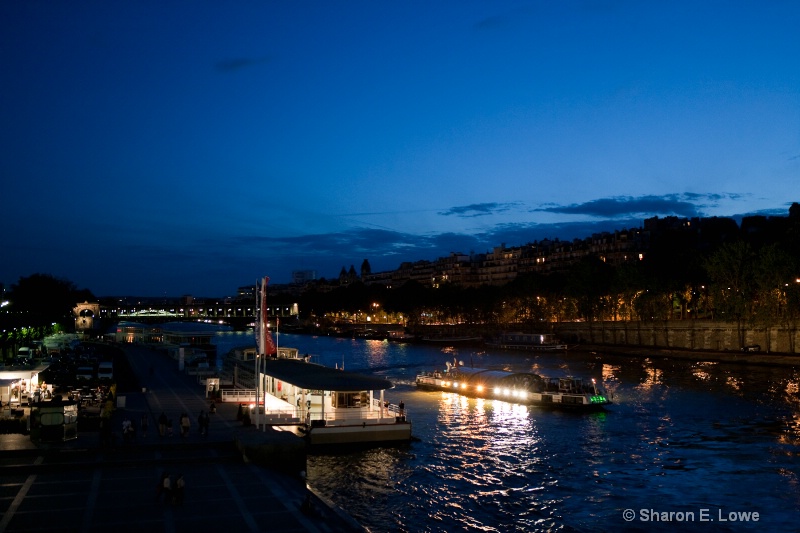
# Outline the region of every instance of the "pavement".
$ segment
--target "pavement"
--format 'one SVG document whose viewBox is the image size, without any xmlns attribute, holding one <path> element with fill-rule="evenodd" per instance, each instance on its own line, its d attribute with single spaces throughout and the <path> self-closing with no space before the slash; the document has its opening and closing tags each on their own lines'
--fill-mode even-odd
<svg viewBox="0 0 800 533">
<path fill-rule="evenodd" d="M 156 532 L 341 532 L 367 530 L 306 484 L 302 472 L 286 473 L 248 463 L 234 444 L 238 438 L 257 439 L 259 430 L 254 427 L 244 427 L 236 419 L 238 404 L 217 404 L 217 413 L 211 414 L 208 435 L 200 435 L 197 420 L 198 414 L 210 406 L 204 388 L 195 378 L 178 371 L 177 362 L 161 352 L 137 345 L 124 348 L 131 368 L 143 388 L 136 391 L 117 391 L 117 408 L 112 418 L 113 441 L 102 442 L 99 432 L 79 433 L 79 439 L 62 443 L 36 446 L 27 435 L 0 435 L 0 465 L 3 473 L 0 483 L 1 533 L 10 532 Z M 157 499 L 157 486 L 165 472 L 175 481 L 182 474 L 186 487 L 182 505 Z M 143 413 L 149 420 L 146 436 L 140 429 L 134 441 L 124 441 L 121 430 L 123 418 L 131 418 L 138 430 Z M 159 435 L 157 420 L 162 412 L 174 421 L 173 437 Z M 187 437 L 181 437 L 177 421 L 183 411 L 189 414 L 192 426 Z M 308 498 L 312 505 L 311 511 L 302 510 L 301 505 Z"/>
</svg>

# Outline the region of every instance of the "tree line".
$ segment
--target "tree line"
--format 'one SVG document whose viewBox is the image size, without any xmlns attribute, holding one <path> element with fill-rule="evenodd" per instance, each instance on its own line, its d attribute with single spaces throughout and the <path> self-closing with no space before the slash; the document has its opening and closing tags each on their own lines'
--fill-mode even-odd
<svg viewBox="0 0 800 533">
<path fill-rule="evenodd" d="M 793 203 L 789 217 L 773 217 L 758 224 L 716 224 L 722 231 L 700 231 L 682 226 L 655 233 L 642 259 L 613 266 L 590 254 L 562 271 L 546 274 L 523 274 L 504 286 L 463 287 L 445 283 L 436 288 L 411 281 L 395 288 L 353 282 L 325 292 L 312 287 L 297 295 L 276 294 L 270 300 L 277 304 L 298 302 L 303 318 L 318 322 L 335 313 L 354 315 L 375 312 L 378 305 L 381 313 L 403 318 L 405 325 L 444 324 L 472 324 L 540 330 L 543 323 L 582 321 L 592 324 L 601 321 L 651 321 L 705 319 L 736 323 L 742 344 L 746 327 L 796 329 L 800 320 L 800 205 Z M 10 335 L 27 335 L 38 339 L 58 324 L 69 330 L 73 323 L 72 310 L 79 301 L 96 301 L 90 290 L 77 288 L 72 282 L 46 274 L 34 274 L 11 286 L 7 298 L 13 303 L 0 315 L 5 343 Z"/>
<path fill-rule="evenodd" d="M 654 237 L 642 259 L 615 266 L 609 265 L 596 256 L 587 256 L 562 271 L 548 274 L 523 274 L 504 286 L 461 287 L 447 283 L 435 288 L 412 281 L 392 289 L 356 282 L 325 292 L 310 289 L 299 296 L 300 310 L 318 321 L 327 315 L 343 311 L 352 314 L 369 313 L 377 302 L 383 312 L 402 315 L 408 325 L 431 324 L 473 324 L 528 327 L 532 330 L 541 330 L 542 323 L 581 320 L 590 324 L 601 321 L 652 321 L 702 319 L 735 323 L 742 344 L 746 327 L 769 328 L 777 326 L 795 330 L 800 320 L 800 217 L 794 204 L 790 217 L 756 228 L 747 225 L 711 237 L 689 228 L 666 230 Z"/>
</svg>

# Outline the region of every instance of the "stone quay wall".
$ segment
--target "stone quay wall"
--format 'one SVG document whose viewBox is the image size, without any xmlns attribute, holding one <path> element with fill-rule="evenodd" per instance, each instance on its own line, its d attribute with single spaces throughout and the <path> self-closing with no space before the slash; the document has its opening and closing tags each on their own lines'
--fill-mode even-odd
<svg viewBox="0 0 800 533">
<path fill-rule="evenodd" d="M 674 321 L 640 322 L 607 321 L 590 323 L 584 322 L 564 322 L 553 325 L 554 332 L 563 341 L 570 343 L 592 344 L 704 351 L 741 351 L 738 329 L 736 323 L 700 320 L 672 320 Z M 800 353 L 800 329 L 775 326 L 767 328 L 744 327 L 744 346 L 759 346 L 760 352 L 794 354 Z"/>
</svg>

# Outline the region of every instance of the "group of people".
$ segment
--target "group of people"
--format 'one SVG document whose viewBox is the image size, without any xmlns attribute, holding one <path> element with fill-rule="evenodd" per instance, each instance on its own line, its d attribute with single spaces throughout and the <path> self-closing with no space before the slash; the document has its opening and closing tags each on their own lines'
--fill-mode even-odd
<svg viewBox="0 0 800 533">
<path fill-rule="evenodd" d="M 178 474 L 174 482 L 170 474 L 165 470 L 156 486 L 156 503 L 163 503 L 169 505 L 182 506 L 184 500 L 185 486 L 185 481 L 182 474 Z"/>
<path fill-rule="evenodd" d="M 173 421 L 162 411 L 158 419 L 159 437 L 173 437 Z M 210 420 L 209 415 L 205 410 L 201 410 L 197 420 L 200 436 L 208 436 Z M 187 412 L 182 412 L 179 418 L 179 425 L 181 436 L 185 438 L 189 436 L 191 428 L 191 420 Z M 143 421 L 144 419 L 146 415 L 143 415 Z M 215 412 L 215 408 L 211 412 Z"/>
</svg>

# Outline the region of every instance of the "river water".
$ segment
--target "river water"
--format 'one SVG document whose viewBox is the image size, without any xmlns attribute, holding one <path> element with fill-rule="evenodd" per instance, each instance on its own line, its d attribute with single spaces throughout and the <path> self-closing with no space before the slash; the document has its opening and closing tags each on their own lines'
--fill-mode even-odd
<svg viewBox="0 0 800 533">
<path fill-rule="evenodd" d="M 538 354 L 392 343 L 381 341 L 280 334 L 278 342 L 318 357 L 319 363 L 386 377 L 396 385 L 386 396 L 393 403 L 404 401 L 416 440 L 409 445 L 313 455 L 308 457 L 308 482 L 373 531 L 478 531 L 482 532 L 535 531 L 756 531 L 800 531 L 800 369 L 785 367 L 752 366 L 590 354 Z M 454 357 L 470 366 L 536 372 L 546 376 L 571 375 L 593 377 L 614 396 L 615 404 L 605 412 L 590 414 L 563 413 L 491 400 L 472 399 L 449 393 L 416 390 L 413 379 L 418 372 L 440 368 Z M 252 344 L 252 333 L 222 333 L 217 341 L 221 355 L 231 346 Z"/>
</svg>

